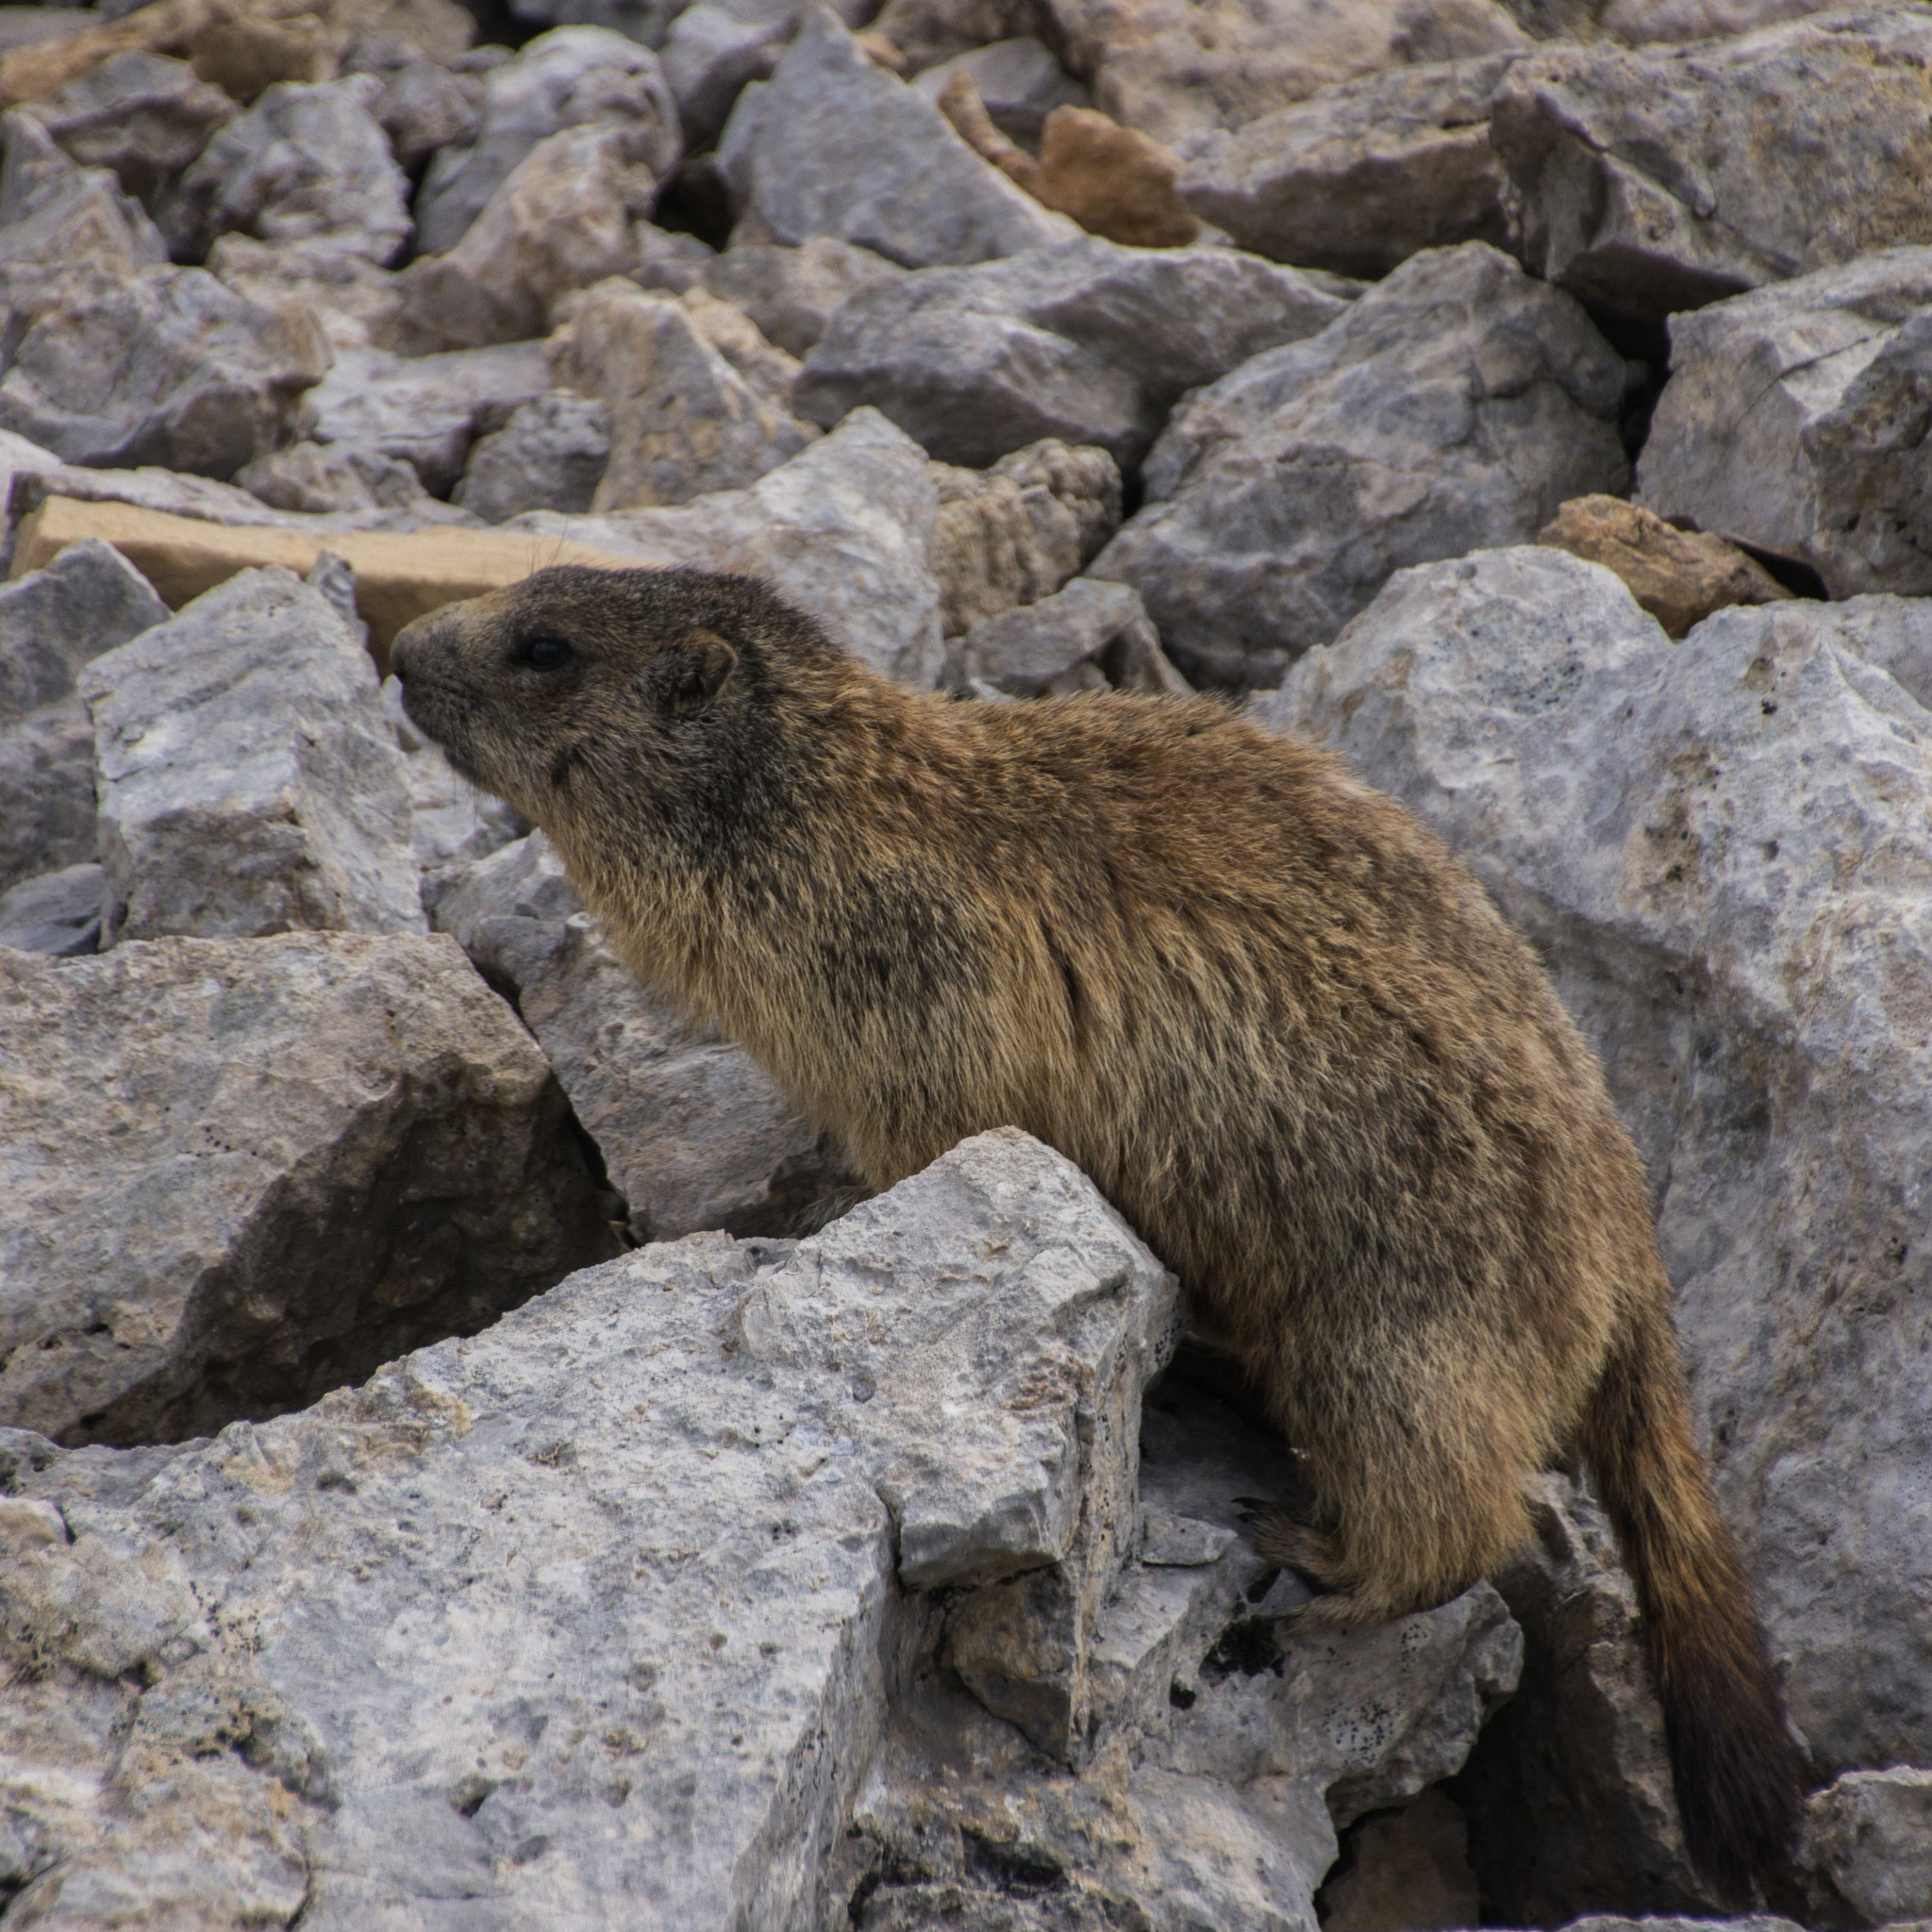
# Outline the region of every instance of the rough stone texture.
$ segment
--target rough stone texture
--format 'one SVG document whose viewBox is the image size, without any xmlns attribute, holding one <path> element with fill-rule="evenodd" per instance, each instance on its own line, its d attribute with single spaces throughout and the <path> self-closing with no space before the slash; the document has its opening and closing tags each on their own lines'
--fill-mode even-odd
<svg viewBox="0 0 1932 1932">
<path fill-rule="evenodd" d="M 1250 123 L 1237 134 L 1213 133 L 1194 151 L 1176 186 L 1184 204 L 1247 249 L 1279 261 L 1377 279 L 1423 249 L 1476 240 L 1506 247 L 1509 238 L 1504 171 L 1489 141 L 1490 102 L 1516 55 L 1500 56 L 1393 70 L 1335 88 Z"/>
<path fill-rule="evenodd" d="M 719 164 L 744 219 L 756 225 L 758 240 L 796 245 L 819 234 L 858 243 L 908 267 L 974 263 L 1062 240 L 1077 231 L 972 153 L 931 105 L 868 59 L 832 12 L 814 6 L 769 81 L 744 91 L 719 142 Z"/>
<path fill-rule="evenodd" d="M 1672 638 L 1682 639 L 1696 624 L 1722 608 L 1783 601 L 1793 595 L 1754 559 L 1724 540 L 1705 532 L 1680 530 L 1642 508 L 1614 496 L 1591 495 L 1566 502 L 1536 540 L 1610 569 Z"/>
<path fill-rule="evenodd" d="M 641 262 L 631 275 L 641 287 L 681 294 L 699 283 L 707 266 L 715 259 L 717 252 L 696 236 L 642 224 L 637 230 Z"/>
<path fill-rule="evenodd" d="M 1398 1924 L 1414 1932 L 1478 1924 L 1481 1903 L 1479 1889 L 1466 1860 L 1466 1827 L 1459 1808 L 1436 1787 L 1401 1809 L 1362 1820 L 1346 1840 L 1343 1851 L 1354 1861 L 1324 1885 L 1323 1932 L 1375 1932 Z"/>
<path fill-rule="evenodd" d="M 627 145 L 637 163 L 659 180 L 675 165 L 683 150 L 676 109 L 655 56 L 646 48 L 604 26 L 572 25 L 531 42 L 515 60 L 489 72 L 475 145 L 442 150 L 432 164 L 417 198 L 418 246 L 425 254 L 441 254 L 455 247 L 522 163 L 543 142 L 567 129 L 592 126 L 626 129 L 635 137 Z"/>
<path fill-rule="evenodd" d="M 104 888 L 103 868 L 92 863 L 78 863 L 34 876 L 0 894 L 0 947 L 59 958 L 89 954 L 97 951 Z"/>
<path fill-rule="evenodd" d="M 762 576 L 819 621 L 837 642 L 887 676 L 927 689 L 936 683 L 942 666 L 941 599 L 952 563 L 936 471 L 911 441 L 873 409 L 858 409 L 832 433 L 745 491 L 721 492 L 680 507 L 579 519 L 533 514 L 514 524 L 542 544 L 569 537 L 641 564 L 686 563 Z"/>
<path fill-rule="evenodd" d="M 219 238 L 208 251 L 206 266 L 231 291 L 260 308 L 273 309 L 292 302 L 309 310 L 334 350 L 366 349 L 391 334 L 404 301 L 402 277 L 326 241 L 265 243 L 245 235 L 231 232 Z"/>
<path fill-rule="evenodd" d="M 1044 24 L 1035 0 L 889 0 L 870 22 L 869 42 L 879 47 L 890 71 L 915 76 L 942 62 L 1000 42 L 1036 33 Z"/>
<path fill-rule="evenodd" d="M 1926 811 L 1932 804 L 1932 648 L 1924 603 L 1883 597 L 1723 610 L 1674 647 L 1606 572 L 1546 549 L 1507 551 L 1404 574 L 1332 648 L 1307 658 L 1263 714 L 1338 743 L 1366 779 L 1424 811 L 1543 953 L 1568 1007 L 1604 1059 L 1612 1094 L 1655 1179 L 1661 1251 L 1674 1280 L 1698 1424 L 1710 1447 L 1721 1508 L 1745 1551 L 1800 1732 L 1820 1773 L 1932 1761 L 1932 1684 L 1922 1636 L 1932 1581 L 1932 1524 L 1903 1500 L 1932 1456 L 1923 1190 L 1926 1041 L 1914 1015 L 1928 1001 Z"/>
<path fill-rule="evenodd" d="M 1593 1499 L 1564 1475 L 1540 1476 L 1531 1508 L 1537 1541 L 1495 1581 L 1524 1634 L 1524 1664 L 1515 1698 L 1484 1731 L 1453 1790 L 1468 1814 L 1470 1860 L 1481 1880 L 1489 1914 L 1523 1925 L 1562 1924 L 1581 1912 L 1607 1908 L 1636 1914 L 1723 1908 L 1690 1867 L 1679 1825 L 1662 1719 L 1642 1647 L 1634 1588 L 1621 1566 L 1609 1527 Z"/>
<path fill-rule="evenodd" d="M 500 428 L 478 438 L 471 448 L 462 478 L 452 491 L 452 501 L 491 525 L 538 508 L 569 514 L 589 511 L 610 452 L 608 411 L 601 401 L 565 391 L 554 391 L 514 406 Z"/>
<path fill-rule="evenodd" d="M 319 381 L 331 356 L 319 326 L 306 313 L 256 308 L 202 270 L 151 266 L 127 275 L 92 270 L 14 289 L 8 336 L 16 343 L 0 385 L 0 427 L 20 433 L 70 463 L 123 466 L 148 464 L 221 478 L 290 439 L 302 391 Z"/>
<path fill-rule="evenodd" d="M 409 355 L 511 341 L 547 334 L 560 298 L 613 275 L 628 275 L 641 262 L 640 225 L 655 206 L 658 177 L 650 163 L 656 139 L 648 127 L 594 124 L 569 128 L 541 142 L 528 152 L 448 253 L 417 260 L 404 273 L 404 304 L 388 340 Z"/>
<path fill-rule="evenodd" d="M 194 161 L 212 136 L 240 111 L 228 95 L 199 81 L 187 63 L 154 54 L 130 52 L 114 55 L 90 73 L 25 109 L 73 159 L 85 166 L 110 169 L 125 191 L 152 210 L 159 190 Z"/>
<path fill-rule="evenodd" d="M 640 1240 L 669 1240 L 700 1230 L 724 1228 L 741 1235 L 787 1233 L 788 1188 L 814 1153 L 816 1136 L 744 1052 L 711 1029 L 690 1024 L 648 995 L 582 909 L 547 840 L 539 832 L 427 883 L 434 925 L 454 935 L 491 981 L 510 995 L 554 1067 L 580 1123 L 601 1150 L 611 1183 L 625 1199 L 633 1229 Z"/>
<path fill-rule="evenodd" d="M 902 279 L 906 271 L 869 249 L 857 247 L 827 236 L 817 236 L 796 248 L 767 244 L 734 247 L 704 263 L 695 277 L 709 293 L 743 310 L 771 342 L 794 357 L 805 358 L 820 339 L 832 316 L 849 298 Z"/>
<path fill-rule="evenodd" d="M 382 90 L 368 105 L 370 112 L 388 138 L 396 159 L 407 170 L 417 170 L 442 147 L 472 147 L 477 135 L 487 87 L 482 75 L 455 73 L 424 56 L 412 42 L 398 33 L 365 34 L 354 43 L 342 60 L 342 72 L 375 74 Z"/>
<path fill-rule="evenodd" d="M 108 873 L 103 944 L 177 934 L 236 939 L 296 929 L 404 932 L 424 930 L 401 752 L 382 710 L 377 673 L 361 639 L 321 593 L 283 570 L 246 571 L 86 668 L 82 686 L 95 726 L 101 859 Z"/>
<path fill-rule="evenodd" d="M 255 460 L 237 473 L 235 482 L 273 508 L 308 514 L 341 514 L 377 508 L 429 508 L 433 504 L 410 464 L 374 449 L 304 441 Z"/>
<path fill-rule="evenodd" d="M 591 290 L 572 307 L 568 322 L 552 341 L 550 366 L 555 380 L 603 402 L 608 422 L 609 455 L 591 507 L 599 511 L 676 505 L 708 493 L 747 487 L 804 449 L 817 432 L 750 385 L 707 338 L 696 316 L 678 299 L 647 293 L 626 279 L 613 278 Z"/>
<path fill-rule="evenodd" d="M 176 253 L 199 258 L 219 235 L 236 231 L 267 242 L 297 242 L 388 266 L 409 236 L 408 180 L 391 154 L 388 138 L 370 110 L 382 92 L 380 81 L 365 75 L 314 86 L 282 84 L 270 88 L 248 112 L 218 131 L 163 204 L 161 225 Z"/>
<path fill-rule="evenodd" d="M 41 279 L 32 271 L 56 267 L 63 273 L 91 264 L 105 272 L 124 275 L 166 260 L 166 243 L 136 201 L 123 192 L 112 174 L 104 169 L 77 167 L 56 144 L 42 124 L 21 112 L 0 118 L 6 147 L 5 166 L 0 168 L 0 274 L 9 302 Z"/>
<path fill-rule="evenodd" d="M 1086 1440 L 1095 1414 L 1134 1408 L 1174 1321 L 1173 1284 L 1085 1180 L 1058 1157 L 1009 1131 L 982 1137 L 796 1249 L 711 1241 L 651 1248 L 578 1276 L 474 1339 L 427 1349 L 312 1409 L 172 1452 L 60 1457 L 20 1438 L 21 1492 L 6 1511 L 8 1657 L 38 1660 L 0 1691 L 10 1757 L 36 1769 L 24 1803 L 34 1853 L 25 1911 L 58 1890 L 67 1911 L 115 1892 L 156 1924 L 163 1901 L 261 1897 L 258 1924 L 303 1911 L 304 1930 L 377 1924 L 809 1926 L 837 1908 L 823 1879 L 910 1649 L 933 1620 L 914 1583 L 971 1582 L 1063 1549 L 1082 1496 L 1137 1444 Z M 174 1760 L 168 1806 L 140 1805 L 146 1766 Z M 943 1405 L 949 1440 L 936 1456 L 930 1424 Z"/>
<path fill-rule="evenodd" d="M 410 463 L 432 494 L 446 495 L 462 475 L 478 426 L 491 412 L 506 412 L 550 389 L 549 368 L 541 343 L 484 347 L 408 358 L 378 350 L 345 352 L 306 402 L 303 417 L 304 433 L 315 441 L 373 453 Z"/>
<path fill-rule="evenodd" d="M 1091 84 L 1096 108 L 1172 146 L 1208 130 L 1236 128 L 1327 86 L 1394 66 L 1482 57 L 1524 48 L 1528 37 L 1504 8 L 1486 0 L 1354 0 L 1346 8 L 1307 0 L 1221 0 L 1207 6 L 1180 5 L 1174 0 L 1045 0 L 1071 71 Z"/>
<path fill-rule="evenodd" d="M 966 632 L 982 621 L 1049 596 L 1093 560 L 1121 524 L 1121 483 L 1118 470 L 1103 449 L 1073 448 L 1048 439 L 1011 453 L 985 472 L 934 466 L 941 502 L 932 545 L 932 568 L 941 589 L 941 624 L 947 637 Z"/>
<path fill-rule="evenodd" d="M 676 103 L 689 145 L 711 144 L 723 130 L 744 86 L 769 77 L 796 30 L 801 11 L 800 0 L 701 0 L 680 10 L 664 42 L 663 72 Z M 864 1 L 842 0 L 834 9 L 848 26 L 857 26 L 869 9 Z"/>
<path fill-rule="evenodd" d="M 83 703 L 75 693 L 76 678 L 87 662 L 166 619 L 169 612 L 144 578 L 108 545 L 97 541 L 74 544 L 49 566 L 0 586 L 0 892 L 35 875 L 93 860 L 96 838 L 92 733 Z"/>
<path fill-rule="evenodd" d="M 1819 1924 L 1844 1921 L 1870 1927 L 1932 1919 L 1932 1771 L 1898 1768 L 1848 1773 L 1810 1798 L 1806 1810 L 1804 1843 L 1798 1862 L 1815 1874 L 1811 1907 Z"/>
<path fill-rule="evenodd" d="M 310 1401 L 433 1334 L 472 1331 L 569 1271 L 613 1252 L 561 1095 L 536 1046 L 445 937 L 295 934 L 250 942 L 171 940 L 59 963 L 0 952 L 0 1101 L 8 1121 L 0 1203 L 0 1422 L 74 1442 L 172 1441 Z"/>
<path fill-rule="evenodd" d="M 1211 382 L 1264 351 L 1317 334 L 1343 312 L 1344 305 L 1291 271 L 1226 249 L 1137 250 L 1085 237 L 1013 259 L 974 268 L 929 270 L 853 298 L 839 310 L 808 358 L 797 393 L 800 411 L 827 425 L 862 401 L 880 408 L 943 461 L 981 466 L 1042 437 L 1100 445 L 1125 467 L 1139 462 L 1183 391 Z"/>
<path fill-rule="evenodd" d="M 1166 658 L 1137 593 L 1123 585 L 1075 578 L 1055 594 L 976 624 L 949 648 L 943 688 L 958 692 L 985 688 L 1013 697 L 1058 695 L 1112 687 L 1141 691 L 1184 694 L 1189 689 Z"/>
<path fill-rule="evenodd" d="M 1615 425 L 1625 384 L 1624 365 L 1570 297 L 1531 280 L 1497 250 L 1473 243 L 1415 256 L 1312 340 L 1262 354 L 1190 400 L 1170 423 L 1145 466 L 1147 504 L 1122 528 L 1092 572 L 1137 587 L 1180 670 L 1198 683 L 1269 686 L 1307 648 L 1330 641 L 1401 566 L 1531 538 L 1571 496 L 1620 490 L 1629 473 Z"/>
<path fill-rule="evenodd" d="M 1008 138 L 1028 149 L 1038 148 L 1047 116 L 1058 106 L 1088 107 L 1091 99 L 1085 87 L 1068 75 L 1046 46 L 1034 36 L 1019 36 L 976 48 L 921 71 L 912 84 L 916 92 L 935 105 L 948 82 L 961 70 L 969 74 L 992 123 Z"/>
<path fill-rule="evenodd" d="M 1606 46 L 1544 51 L 1513 66 L 1496 93 L 1491 137 L 1521 196 L 1524 258 L 1545 277 L 1621 313 L 1653 319 L 1898 243 L 1932 242 L 1932 210 L 1911 184 L 1932 168 L 1932 17 L 1912 8 L 1854 10 L 1689 47 L 1627 51 Z M 1830 154 L 1829 169 L 1815 167 L 1813 155 Z"/>
<path fill-rule="evenodd" d="M 1692 517 L 1701 527 L 1810 564 L 1835 597 L 1874 590 L 1921 595 L 1932 591 L 1932 508 L 1926 446 L 1928 344 L 1932 340 L 1932 247 L 1887 250 L 1850 264 L 1753 292 L 1672 321 L 1672 373 L 1637 470 L 1638 500 L 1661 515 Z"/>
</svg>

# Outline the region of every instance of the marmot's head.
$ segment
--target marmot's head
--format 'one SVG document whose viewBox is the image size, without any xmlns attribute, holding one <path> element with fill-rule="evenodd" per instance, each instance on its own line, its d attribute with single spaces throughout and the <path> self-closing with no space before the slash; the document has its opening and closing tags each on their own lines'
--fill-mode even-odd
<svg viewBox="0 0 1932 1932">
<path fill-rule="evenodd" d="M 502 591 L 444 608 L 406 626 L 391 653 L 408 713 L 465 777 L 502 797 L 539 825 L 691 822 L 693 832 L 719 811 L 735 809 L 774 751 L 780 687 L 838 658 L 816 625 L 755 579 L 685 569 L 613 571 L 570 566 L 547 569 Z"/>
</svg>

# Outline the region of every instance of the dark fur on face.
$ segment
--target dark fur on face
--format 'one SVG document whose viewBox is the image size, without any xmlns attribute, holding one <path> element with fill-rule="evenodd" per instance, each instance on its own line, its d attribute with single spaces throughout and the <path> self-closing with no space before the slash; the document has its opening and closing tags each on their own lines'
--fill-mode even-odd
<svg viewBox="0 0 1932 1932">
<path fill-rule="evenodd" d="M 394 646 L 410 714 L 464 772 L 546 828 L 580 893 L 645 983 L 740 1039 L 873 1186 L 885 1189 L 974 1132 L 1019 1125 L 1079 1164 L 1183 1280 L 1208 1337 L 1236 1358 L 1301 1459 L 1309 1494 L 1276 1513 L 1257 1545 L 1319 1586 L 1305 1626 L 1357 1624 L 1434 1604 L 1512 1557 L 1529 1533 L 1522 1479 L 1570 1449 L 1589 1458 L 1639 1589 L 1692 1857 L 1734 1892 L 1787 1851 L 1797 1821 L 1797 1776 L 1764 1636 L 1696 1445 L 1641 1174 L 1593 1060 L 1532 957 L 1464 868 L 1411 816 L 1314 746 L 1261 732 L 1218 703 L 1101 695 L 1033 704 L 957 704 L 889 684 L 832 648 L 816 625 L 754 582 L 686 570 L 605 574 L 568 568 L 416 623 Z"/>
</svg>

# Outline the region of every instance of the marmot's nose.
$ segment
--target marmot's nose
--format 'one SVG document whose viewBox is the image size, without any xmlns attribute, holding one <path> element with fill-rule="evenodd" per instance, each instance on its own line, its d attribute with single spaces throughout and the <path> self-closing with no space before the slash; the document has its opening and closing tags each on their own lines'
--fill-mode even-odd
<svg viewBox="0 0 1932 1932">
<path fill-rule="evenodd" d="M 417 618 L 399 631 L 391 645 L 390 663 L 393 675 L 407 686 L 410 676 L 410 660 L 420 641 L 426 619 Z"/>
</svg>

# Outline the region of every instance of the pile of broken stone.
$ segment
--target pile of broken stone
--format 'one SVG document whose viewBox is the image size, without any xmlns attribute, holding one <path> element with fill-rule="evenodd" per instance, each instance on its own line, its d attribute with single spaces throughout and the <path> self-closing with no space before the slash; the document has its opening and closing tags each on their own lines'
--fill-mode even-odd
<svg viewBox="0 0 1932 1932">
<path fill-rule="evenodd" d="M 621 968 L 540 835 L 462 784 L 401 713 L 385 658 L 409 617 L 561 559 L 756 572 L 884 675 L 971 703 L 1210 687 L 1328 744 L 1441 830 L 1543 954 L 1648 1162 L 1702 1428 L 1757 1589 L 1816 1791 L 1767 1909 L 1830 1929 L 1932 1918 L 1932 921 L 1931 10 L 1758 0 L 517 0 L 467 12 L 450 0 L 106 0 L 98 8 L 0 8 L 0 447 L 10 563 L 0 625 L 0 1922 L 57 1927 L 1149 1927 L 1353 1932 L 1718 1909 L 1685 1860 L 1628 1581 L 1574 1472 L 1542 1478 L 1534 1551 L 1446 1606 L 1342 1638 L 1282 1634 L 1301 1587 L 1250 1552 L 1240 1500 L 1283 1487 L 1282 1451 L 1191 1365 L 1175 1282 L 1077 1171 L 1017 1132 L 990 1133 L 824 1226 L 851 1176 L 738 1047 L 660 1006 Z"/>
</svg>

